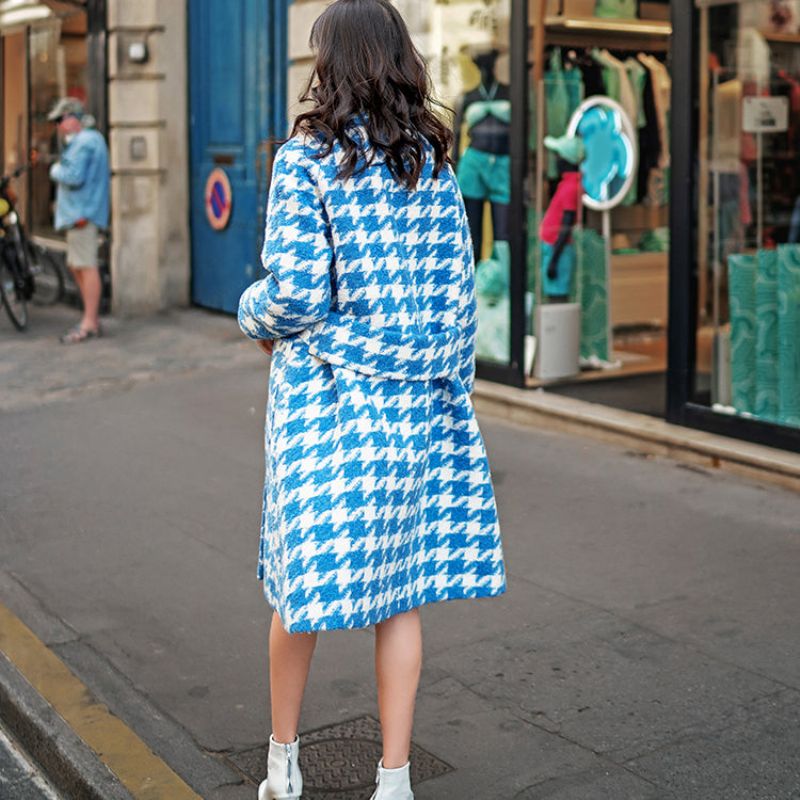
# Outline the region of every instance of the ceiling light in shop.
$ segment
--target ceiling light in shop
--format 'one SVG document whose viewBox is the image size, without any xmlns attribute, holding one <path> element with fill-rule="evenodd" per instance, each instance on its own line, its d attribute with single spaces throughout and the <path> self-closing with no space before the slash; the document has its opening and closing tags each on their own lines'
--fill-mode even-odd
<svg viewBox="0 0 800 800">
<path fill-rule="evenodd" d="M 51 0 L 44 2 L 37 0 L 0 0 L 0 31 L 6 32 L 10 29 L 21 28 L 27 25 L 44 22 L 67 13 L 74 13 L 77 8 L 81 8 L 82 4 L 70 0 L 59 2 Z"/>
</svg>

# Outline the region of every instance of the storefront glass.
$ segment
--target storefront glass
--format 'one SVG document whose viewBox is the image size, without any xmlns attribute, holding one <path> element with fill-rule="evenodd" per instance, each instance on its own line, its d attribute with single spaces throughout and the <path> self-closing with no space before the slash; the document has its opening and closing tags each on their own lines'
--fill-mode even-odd
<svg viewBox="0 0 800 800">
<path fill-rule="evenodd" d="M 59 145 L 54 124 L 47 121 L 47 114 L 59 96 L 73 96 L 86 103 L 88 91 L 88 53 L 86 12 L 64 3 L 49 4 L 41 3 L 42 13 L 26 27 L 18 24 L 4 32 L 3 107 L 4 140 L 3 169 L 8 171 L 34 158 L 35 163 L 26 180 L 18 180 L 18 191 L 22 201 L 18 206 L 31 233 L 51 237 L 57 235 L 53 229 L 53 211 L 54 187 L 48 176 L 50 160 L 57 156 Z"/>
<path fill-rule="evenodd" d="M 529 385 L 560 389 L 566 383 L 595 384 L 597 378 L 626 377 L 633 393 L 641 390 L 635 380 L 655 375 L 658 380 L 640 385 L 649 392 L 655 386 L 656 403 L 641 400 L 641 405 L 663 405 L 668 295 L 670 133 L 671 78 L 669 66 L 670 4 L 585 0 L 531 0 L 529 7 L 534 34 L 531 43 L 529 89 L 529 167 L 531 194 L 528 222 L 525 372 Z M 593 399 L 589 388 L 583 398 Z"/>
<path fill-rule="evenodd" d="M 695 401 L 719 412 L 787 426 L 800 427 L 800 141 L 800 3 L 781 0 L 773 3 L 754 2 L 700 5 L 700 41 L 698 219 L 698 321 L 696 349 Z"/>
<path fill-rule="evenodd" d="M 468 0 L 446 3 L 429 0 L 395 0 L 409 26 L 416 45 L 427 60 L 437 98 L 451 110 L 446 113 L 455 130 L 454 160 L 470 223 L 476 258 L 476 287 L 478 306 L 477 356 L 479 360 L 507 365 L 510 357 L 510 285 L 511 263 L 508 235 L 511 179 L 510 156 L 511 115 L 508 39 L 510 0 Z"/>
</svg>

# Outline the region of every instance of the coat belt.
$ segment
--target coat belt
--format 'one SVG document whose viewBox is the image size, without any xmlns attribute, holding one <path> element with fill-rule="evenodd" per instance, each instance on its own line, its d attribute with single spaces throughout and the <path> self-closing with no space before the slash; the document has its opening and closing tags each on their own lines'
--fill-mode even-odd
<svg viewBox="0 0 800 800">
<path fill-rule="evenodd" d="M 453 326 L 434 333 L 409 331 L 395 327 L 377 327 L 369 319 L 339 312 L 331 312 L 324 320 L 298 334 L 298 338 L 306 343 L 311 354 L 331 365 L 344 367 L 362 374 L 390 379 L 423 381 L 454 376 L 458 373 L 460 332 Z"/>
</svg>

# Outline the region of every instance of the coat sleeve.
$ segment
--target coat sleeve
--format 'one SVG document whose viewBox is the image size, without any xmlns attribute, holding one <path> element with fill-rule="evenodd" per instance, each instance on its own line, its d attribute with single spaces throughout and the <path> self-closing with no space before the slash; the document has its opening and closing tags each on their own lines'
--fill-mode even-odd
<svg viewBox="0 0 800 800">
<path fill-rule="evenodd" d="M 291 140 L 277 151 L 268 201 L 266 228 L 261 260 L 267 276 L 248 287 L 240 298 L 238 314 L 239 325 L 243 332 L 252 339 L 274 339 L 293 335 L 322 320 L 328 315 L 331 304 L 330 268 L 333 258 L 329 227 L 320 192 L 310 170 L 309 159 L 301 145 Z"/>
<path fill-rule="evenodd" d="M 462 330 L 462 339 L 460 347 L 459 368 L 459 377 L 469 394 L 473 391 L 475 372 L 475 343 L 477 328 L 477 306 L 475 290 L 475 264 L 470 229 L 462 196 L 458 191 L 458 234 L 456 238 L 461 264 L 461 289 L 459 295 L 459 319 Z"/>
</svg>

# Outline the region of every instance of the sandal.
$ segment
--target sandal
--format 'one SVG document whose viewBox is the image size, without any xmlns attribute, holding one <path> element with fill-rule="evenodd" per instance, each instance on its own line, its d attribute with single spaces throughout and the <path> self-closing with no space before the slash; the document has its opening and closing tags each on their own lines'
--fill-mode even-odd
<svg viewBox="0 0 800 800">
<path fill-rule="evenodd" d="M 94 330 L 82 328 L 79 324 L 65 333 L 60 338 L 61 344 L 77 344 L 88 340 L 88 339 L 100 337 L 102 334 L 100 327 Z"/>
</svg>

